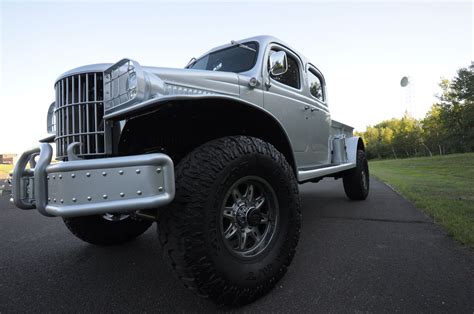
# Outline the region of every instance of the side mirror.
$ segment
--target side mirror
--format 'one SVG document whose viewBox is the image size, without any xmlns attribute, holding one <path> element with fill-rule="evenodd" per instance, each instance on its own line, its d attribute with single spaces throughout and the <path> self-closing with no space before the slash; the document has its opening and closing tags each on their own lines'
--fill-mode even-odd
<svg viewBox="0 0 474 314">
<path fill-rule="evenodd" d="M 278 51 L 273 53 L 272 53 L 269 58 L 270 68 L 270 73 L 274 76 L 278 76 L 283 74 L 287 72 L 288 68 L 287 57 L 286 52 L 282 51 Z"/>
</svg>

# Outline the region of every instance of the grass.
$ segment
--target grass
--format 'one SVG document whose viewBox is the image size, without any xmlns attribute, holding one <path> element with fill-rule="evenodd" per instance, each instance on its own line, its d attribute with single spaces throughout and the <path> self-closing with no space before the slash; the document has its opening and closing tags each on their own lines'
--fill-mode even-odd
<svg viewBox="0 0 474 314">
<path fill-rule="evenodd" d="M 6 179 L 8 176 L 9 172 L 13 170 L 13 165 L 4 164 L 0 164 L 0 179 Z"/>
<path fill-rule="evenodd" d="M 473 249 L 474 247 L 474 153 L 439 156 L 392 160 L 381 160 L 369 162 L 371 174 L 390 185 L 430 216 L 447 231 L 450 236 Z"/>
</svg>

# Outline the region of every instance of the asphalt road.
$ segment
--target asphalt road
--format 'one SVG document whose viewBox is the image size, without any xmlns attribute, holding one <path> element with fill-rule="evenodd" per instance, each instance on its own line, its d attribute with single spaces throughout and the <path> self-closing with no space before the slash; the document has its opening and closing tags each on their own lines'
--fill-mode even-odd
<svg viewBox="0 0 474 314">
<path fill-rule="evenodd" d="M 297 253 L 287 274 L 269 294 L 252 304 L 239 309 L 248 312 L 264 311 L 281 312 L 378 312 L 383 311 L 472 313 L 474 309 L 474 253 L 447 237 L 441 229 L 406 200 L 373 178 L 370 197 L 365 202 L 351 202 L 346 199 L 340 181 L 327 179 L 317 184 L 306 184 L 301 187 L 303 226 Z M 200 299 L 183 287 L 164 262 L 158 247 L 155 228 L 150 229 L 145 235 L 131 243 L 120 246 L 101 248 L 83 243 L 70 234 L 60 219 L 43 217 L 38 212 L 13 209 L 4 196 L 0 200 L 0 313 L 25 312 L 150 312 L 217 311 L 211 301 Z"/>
</svg>

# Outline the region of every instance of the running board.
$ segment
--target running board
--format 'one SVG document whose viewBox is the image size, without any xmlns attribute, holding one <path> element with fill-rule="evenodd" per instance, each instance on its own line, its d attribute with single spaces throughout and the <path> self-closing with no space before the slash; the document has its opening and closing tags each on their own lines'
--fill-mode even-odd
<svg viewBox="0 0 474 314">
<path fill-rule="evenodd" d="M 339 165 L 322 168 L 317 168 L 312 170 L 298 171 L 298 181 L 301 182 L 307 181 L 316 178 L 323 177 L 328 175 L 333 174 L 346 170 L 356 167 L 356 163 L 347 163 Z"/>
</svg>

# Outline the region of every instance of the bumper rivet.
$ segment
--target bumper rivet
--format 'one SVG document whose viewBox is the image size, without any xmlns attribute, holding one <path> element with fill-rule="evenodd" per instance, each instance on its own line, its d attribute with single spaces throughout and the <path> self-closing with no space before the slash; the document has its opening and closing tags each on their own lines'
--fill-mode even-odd
<svg viewBox="0 0 474 314">
<path fill-rule="evenodd" d="M 102 175 L 105 176 L 108 174 L 104 171 L 103 173 L 102 171 Z"/>
<path fill-rule="evenodd" d="M 48 198 L 49 203 L 51 200 L 51 198 Z"/>
<path fill-rule="evenodd" d="M 49 178 L 51 177 L 47 176 L 47 180 L 51 179 Z"/>
<path fill-rule="evenodd" d="M 163 191 L 163 187 L 159 186 L 161 187 L 158 187 L 158 189 L 160 192 Z"/>
<path fill-rule="evenodd" d="M 55 179 L 55 175 L 53 175 L 52 178 Z"/>
<path fill-rule="evenodd" d="M 54 197 L 53 202 L 56 202 L 56 198 L 55 199 Z"/>
<path fill-rule="evenodd" d="M 103 196 L 104 199 L 107 199 L 107 195 L 105 193 Z"/>
<path fill-rule="evenodd" d="M 125 195 L 122 191 L 119 195 L 122 197 L 126 196 Z"/>
<path fill-rule="evenodd" d="M 89 196 L 87 198 L 88 201 L 91 201 L 92 198 Z"/>
<path fill-rule="evenodd" d="M 137 192 L 138 195 L 141 195 L 142 193 L 141 189 L 140 191 L 139 189 Z"/>
<path fill-rule="evenodd" d="M 62 199 L 61 198 L 60 203 L 64 203 L 64 200 Z"/>
<path fill-rule="evenodd" d="M 76 198 L 72 198 L 72 201 L 75 202 L 78 200 Z"/>
<path fill-rule="evenodd" d="M 62 179 L 62 175 L 57 176 L 60 178 L 58 179 Z"/>
<path fill-rule="evenodd" d="M 123 175 L 124 171 L 123 173 L 123 170 L 119 170 L 118 174 L 119 173 L 121 175 Z"/>
<path fill-rule="evenodd" d="M 159 166 L 156 170 L 157 173 L 160 173 L 161 172 L 161 168 Z"/>
<path fill-rule="evenodd" d="M 88 171 L 86 174 L 86 177 L 90 177 L 91 175 Z"/>
<path fill-rule="evenodd" d="M 71 177 L 74 178 L 77 176 L 75 174 L 71 174 Z"/>
<path fill-rule="evenodd" d="M 139 174 L 140 174 L 141 170 L 140 172 L 140 169 L 136 169 L 136 173 Z"/>
</svg>

